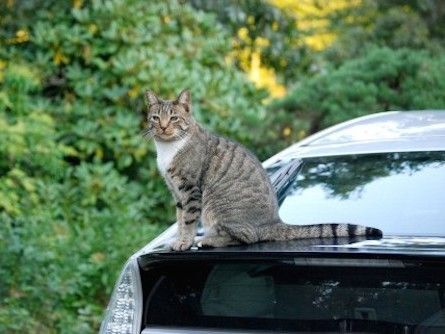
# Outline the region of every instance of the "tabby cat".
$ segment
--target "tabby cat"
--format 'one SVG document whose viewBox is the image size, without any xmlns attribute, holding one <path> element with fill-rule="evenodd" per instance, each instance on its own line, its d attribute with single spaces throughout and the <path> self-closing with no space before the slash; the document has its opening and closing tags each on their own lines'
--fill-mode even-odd
<svg viewBox="0 0 445 334">
<path fill-rule="evenodd" d="M 198 243 L 199 247 L 221 247 L 240 244 L 248 244 L 264 241 L 290 240 L 304 238 L 340 237 L 345 236 L 352 237 L 362 235 L 381 236 L 382 232 L 378 229 L 348 224 L 289 225 L 282 222 L 279 217 L 277 199 L 271 183 L 265 171 L 256 157 L 241 145 L 228 139 L 210 133 L 199 125 L 193 118 L 190 92 L 185 90 L 174 100 L 162 100 L 150 91 L 146 92 L 148 126 L 144 131 L 144 136 L 154 139 L 157 152 L 157 165 L 176 202 L 178 227 L 178 239 L 171 244 L 172 250 L 181 251 L 189 249 L 194 243 L 197 222 L 201 219 L 204 229 L 204 236 Z"/>
</svg>

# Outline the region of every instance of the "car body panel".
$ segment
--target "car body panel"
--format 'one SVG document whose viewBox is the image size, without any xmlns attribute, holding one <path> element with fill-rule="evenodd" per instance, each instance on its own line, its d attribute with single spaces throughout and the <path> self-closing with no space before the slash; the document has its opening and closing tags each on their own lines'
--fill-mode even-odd
<svg viewBox="0 0 445 334">
<path fill-rule="evenodd" d="M 422 151 L 438 151 L 445 150 L 445 110 L 426 111 L 392 112 L 378 113 L 354 119 L 331 127 L 317 133 L 291 146 L 268 159 L 263 164 L 264 168 L 268 168 L 279 162 L 286 162 L 293 158 L 375 153 Z"/>
<path fill-rule="evenodd" d="M 334 256 L 352 256 L 361 255 L 365 256 L 382 254 L 391 255 L 398 255 L 432 257 L 445 257 L 445 238 L 439 237 L 402 237 L 392 236 L 379 239 L 355 238 L 353 241 L 346 238 L 332 239 L 327 238 L 323 239 L 306 239 L 278 242 L 267 242 L 250 245 L 203 249 L 193 248 L 184 252 L 174 252 L 169 249 L 168 245 L 173 239 L 165 239 L 166 244 L 160 244 L 156 247 L 141 252 L 139 256 L 146 254 L 153 254 L 154 257 L 173 256 L 173 257 L 182 256 L 188 257 L 193 256 L 211 256 L 216 255 L 227 256 L 243 254 L 259 255 L 266 254 L 272 255 L 293 254 L 296 256 L 312 255 L 317 254 L 321 256 L 327 256 L 330 254 Z"/>
</svg>

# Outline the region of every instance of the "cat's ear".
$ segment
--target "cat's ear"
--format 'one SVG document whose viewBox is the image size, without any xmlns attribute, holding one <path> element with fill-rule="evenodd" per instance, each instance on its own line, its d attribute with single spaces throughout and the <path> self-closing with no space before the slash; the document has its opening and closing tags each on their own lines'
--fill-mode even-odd
<svg viewBox="0 0 445 334">
<path fill-rule="evenodd" d="M 185 89 L 186 90 L 181 91 L 176 100 L 178 102 L 187 106 L 187 111 L 190 111 L 191 109 L 191 95 L 189 90 Z"/>
<path fill-rule="evenodd" d="M 146 91 L 145 94 L 145 99 L 148 106 L 153 105 L 159 103 L 159 100 L 155 94 L 151 91 Z"/>
</svg>

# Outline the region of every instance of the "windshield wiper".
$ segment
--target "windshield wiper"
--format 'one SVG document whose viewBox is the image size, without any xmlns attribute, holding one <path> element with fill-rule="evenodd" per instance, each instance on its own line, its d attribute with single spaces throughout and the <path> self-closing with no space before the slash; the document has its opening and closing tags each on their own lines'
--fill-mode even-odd
<svg viewBox="0 0 445 334">
<path fill-rule="evenodd" d="M 289 187 L 292 183 L 292 182 L 299 171 L 303 163 L 301 159 L 293 159 L 288 163 L 280 168 L 274 173 L 270 177 L 273 186 L 276 193 L 279 205 L 281 204 L 285 197 L 286 192 Z"/>
</svg>

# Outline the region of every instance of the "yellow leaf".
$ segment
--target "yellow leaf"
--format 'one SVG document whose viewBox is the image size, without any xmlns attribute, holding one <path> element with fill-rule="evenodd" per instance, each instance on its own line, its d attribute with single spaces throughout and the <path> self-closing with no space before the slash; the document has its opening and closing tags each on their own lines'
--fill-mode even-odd
<svg viewBox="0 0 445 334">
<path fill-rule="evenodd" d="M 284 85 L 278 83 L 275 72 L 273 69 L 265 67 L 261 65 L 261 53 L 258 51 L 251 53 L 250 69 L 248 73 L 248 77 L 257 87 L 266 89 L 270 94 L 271 96 L 276 98 L 283 97 L 286 93 L 286 89 Z"/>
<path fill-rule="evenodd" d="M 7 43 L 14 44 L 18 44 L 23 43 L 29 41 L 30 37 L 29 32 L 24 29 L 19 29 L 21 30 L 16 31 L 15 37 L 11 38 L 7 40 Z"/>
<path fill-rule="evenodd" d="M 7 63 L 5 63 L 7 62 L 0 59 L 0 82 L 2 82 L 4 77 L 3 69 L 5 68 Z"/>
<path fill-rule="evenodd" d="M 279 26 L 278 22 L 274 21 L 272 24 L 272 26 L 271 26 L 273 31 L 277 31 L 279 27 Z"/>
<path fill-rule="evenodd" d="M 101 148 L 97 148 L 95 151 L 95 157 L 99 159 L 100 160 L 102 160 L 104 155 L 104 153 L 102 149 Z"/>
<path fill-rule="evenodd" d="M 137 85 L 136 85 L 130 89 L 127 94 L 128 94 L 129 97 L 133 98 L 139 95 L 140 91 L 140 87 Z"/>
<path fill-rule="evenodd" d="M 237 34 L 240 39 L 244 41 L 247 41 L 249 38 L 249 32 L 247 28 L 245 27 L 243 27 L 239 29 Z"/>
<path fill-rule="evenodd" d="M 291 135 L 292 131 L 293 130 L 289 127 L 285 127 L 282 132 L 282 133 L 284 137 L 289 137 Z"/>
<path fill-rule="evenodd" d="M 167 24 L 171 22 L 171 18 L 168 16 L 162 16 L 161 18 L 162 22 Z"/>
<path fill-rule="evenodd" d="M 359 6 L 363 0 L 297 0 L 269 0 L 269 2 L 292 16 L 296 19 L 295 23 L 298 29 L 302 32 L 304 36 L 301 41 L 314 50 L 320 51 L 331 45 L 335 40 L 338 35 L 328 30 L 330 22 L 329 17 L 336 12 L 342 10 Z"/>
<path fill-rule="evenodd" d="M 303 129 L 299 131 L 297 135 L 297 137 L 299 140 L 305 138 L 307 134 L 305 130 L 303 130 Z"/>
<path fill-rule="evenodd" d="M 96 24 L 92 23 L 94 24 L 90 24 L 88 27 L 88 31 L 93 34 L 95 34 L 96 33 L 98 29 Z"/>
<path fill-rule="evenodd" d="M 134 156 L 136 160 L 139 160 L 147 154 L 147 149 L 144 147 L 141 147 L 137 148 L 134 152 Z"/>
<path fill-rule="evenodd" d="M 262 48 L 268 47 L 270 45 L 270 41 L 268 39 L 261 37 L 257 37 L 255 40 L 255 46 Z"/>
<path fill-rule="evenodd" d="M 80 9 L 81 8 L 83 4 L 83 0 L 73 0 L 72 3 L 73 8 L 78 9 Z"/>
<path fill-rule="evenodd" d="M 62 63 L 67 64 L 69 61 L 68 57 L 63 54 L 60 50 L 57 50 L 55 53 L 53 58 L 53 62 L 57 65 L 62 64 Z"/>
</svg>

